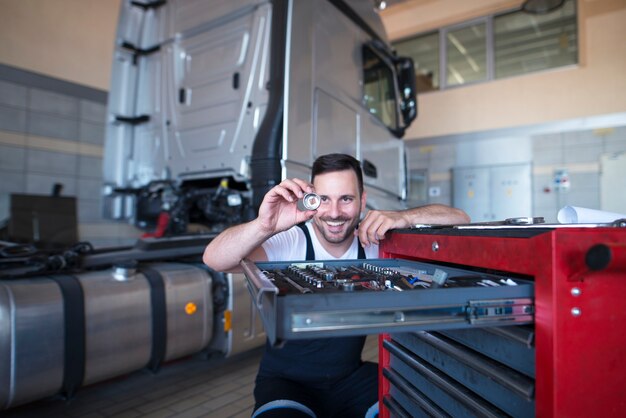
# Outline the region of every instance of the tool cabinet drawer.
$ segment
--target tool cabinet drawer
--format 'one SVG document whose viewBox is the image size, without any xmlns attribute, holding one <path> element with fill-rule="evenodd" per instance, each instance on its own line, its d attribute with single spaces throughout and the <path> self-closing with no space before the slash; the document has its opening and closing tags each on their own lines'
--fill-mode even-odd
<svg viewBox="0 0 626 418">
<path fill-rule="evenodd" d="M 392 384 L 388 396 L 405 410 L 425 409 L 422 404 L 432 407 L 437 406 L 451 416 L 510 416 L 529 417 L 534 415 L 535 379 L 462 343 L 447 337 L 445 334 L 472 334 L 484 334 L 479 328 L 471 330 L 456 330 L 449 333 L 429 332 L 404 333 L 394 334 L 384 341 L 382 349 L 389 353 L 389 363 L 383 365 L 383 375 Z M 496 353 L 505 346 L 509 337 L 495 334 L 489 341 L 493 346 L 492 352 Z M 518 360 L 520 364 L 526 361 L 522 368 L 534 374 L 534 361 L 530 361 L 530 355 Z M 533 355 L 535 351 L 519 342 L 508 341 L 519 346 L 518 352 L 525 351 Z M 470 337 L 463 340 L 474 342 L 474 338 Z"/>
<path fill-rule="evenodd" d="M 535 334 L 534 325 L 503 327 L 490 327 L 478 329 L 466 329 L 439 331 L 440 334 L 465 346 L 470 349 L 519 372 L 531 378 L 535 378 L 535 349 L 534 344 Z"/>
<path fill-rule="evenodd" d="M 374 259 L 370 260 L 340 260 L 305 262 L 253 262 L 245 259 L 242 263 L 252 295 L 261 314 L 267 334 L 273 345 L 288 340 L 322 337 L 358 335 L 425 330 L 446 330 L 501 325 L 533 323 L 533 309 L 534 285 L 532 281 L 505 275 L 486 273 L 401 259 Z"/>
</svg>

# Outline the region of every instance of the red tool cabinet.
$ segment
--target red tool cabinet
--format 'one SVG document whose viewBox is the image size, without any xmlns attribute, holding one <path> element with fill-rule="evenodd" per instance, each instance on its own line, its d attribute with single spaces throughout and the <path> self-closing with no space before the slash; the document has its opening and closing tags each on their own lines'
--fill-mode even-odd
<svg viewBox="0 0 626 418">
<path fill-rule="evenodd" d="M 535 285 L 535 309 L 534 340 L 534 376 L 526 377 L 534 382 L 531 403 L 534 414 L 539 417 L 626 417 L 626 229 L 622 227 L 558 226 L 539 226 L 488 228 L 429 228 L 392 231 L 381 244 L 381 257 L 423 261 L 479 270 L 496 271 L 533 280 Z M 393 341 L 395 334 L 382 334 L 380 340 L 380 417 L 398 416 L 389 405 L 394 405 L 394 386 L 387 377 L 393 359 L 388 348 Z M 412 416 L 416 406 L 409 401 L 403 410 Z M 473 391 L 471 384 L 462 390 Z M 470 354 L 481 356 L 480 350 Z"/>
</svg>

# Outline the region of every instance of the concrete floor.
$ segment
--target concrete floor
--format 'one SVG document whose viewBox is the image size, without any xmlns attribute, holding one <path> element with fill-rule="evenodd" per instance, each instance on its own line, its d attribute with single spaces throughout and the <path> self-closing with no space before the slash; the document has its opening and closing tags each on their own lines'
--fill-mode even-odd
<svg viewBox="0 0 626 418">
<path fill-rule="evenodd" d="M 68 402 L 58 398 L 45 399 L 5 411 L 0 411 L 0 416 L 13 418 L 72 417 L 90 418 L 103 417 L 171 417 L 192 418 L 196 417 L 235 418 L 251 417 L 254 402 L 252 394 L 256 374 L 262 351 L 262 347 L 230 358 L 208 358 L 200 354 L 164 365 L 157 374 L 144 370 L 109 381 L 100 383 L 80 389 L 72 401 Z M 369 336 L 362 355 L 364 360 L 378 362 L 378 347 L 377 336 Z"/>
</svg>

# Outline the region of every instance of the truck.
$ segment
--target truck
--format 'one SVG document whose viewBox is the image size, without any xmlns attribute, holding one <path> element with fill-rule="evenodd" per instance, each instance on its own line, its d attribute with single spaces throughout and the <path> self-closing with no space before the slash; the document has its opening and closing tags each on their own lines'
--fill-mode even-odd
<svg viewBox="0 0 626 418">
<path fill-rule="evenodd" d="M 147 233 L 131 247 L 95 249 L 84 243 L 61 251 L 44 253 L 15 246 L 0 270 L 0 358 L 0 410 L 57 394 L 71 397 L 81 387 L 148 367 L 155 371 L 165 362 L 203 351 L 229 356 L 263 344 L 266 337 L 242 275 L 211 271 L 200 262 L 203 249 L 221 230 L 253 218 L 266 191 L 287 177 L 308 178 L 315 157 L 332 152 L 350 153 L 361 161 L 370 209 L 396 209 L 404 207 L 408 189 L 403 134 L 418 113 L 412 59 L 395 56 L 372 2 L 355 0 L 122 0 L 117 30 L 108 103 L 103 170 L 104 212 L 107 218 L 132 223 Z"/>
<path fill-rule="evenodd" d="M 412 60 L 395 56 L 389 48 L 382 23 L 369 1 L 195 1 L 152 2 L 139 8 L 135 2 L 124 2 L 113 69 L 104 161 L 104 179 L 109 215 L 115 219 L 129 219 L 141 228 L 155 228 L 162 213 L 169 213 L 168 234 L 185 233 L 190 225 L 202 225 L 204 230 L 215 231 L 250 218 L 266 191 L 286 177 L 308 178 L 314 157 L 330 152 L 346 152 L 362 160 L 370 204 L 375 208 L 400 208 L 406 195 L 405 153 L 401 135 L 417 114 Z"/>
</svg>

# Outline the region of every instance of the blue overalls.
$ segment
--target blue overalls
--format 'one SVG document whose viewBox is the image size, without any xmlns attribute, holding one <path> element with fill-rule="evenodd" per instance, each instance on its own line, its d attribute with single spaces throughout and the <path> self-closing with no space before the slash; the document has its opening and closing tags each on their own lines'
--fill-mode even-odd
<svg viewBox="0 0 626 418">
<path fill-rule="evenodd" d="M 288 341 L 280 348 L 273 347 L 267 342 L 256 380 L 254 394 L 256 403 L 253 418 L 288 417 L 356 417 L 363 418 L 371 406 L 377 402 L 378 392 L 378 366 L 374 363 L 361 361 L 361 354 L 365 341 L 365 337 L 358 336 Z M 308 229 L 304 224 L 298 224 L 305 234 L 307 245 L 306 260 L 310 261 L 315 260 L 314 249 Z M 365 259 L 365 253 L 359 242 L 358 259 Z"/>
</svg>

